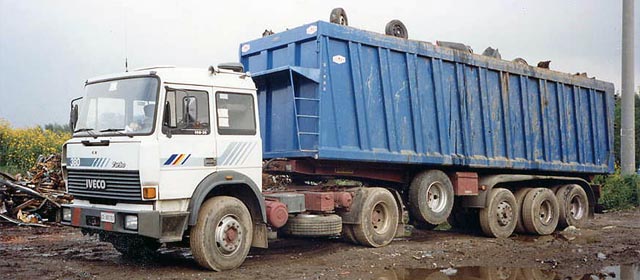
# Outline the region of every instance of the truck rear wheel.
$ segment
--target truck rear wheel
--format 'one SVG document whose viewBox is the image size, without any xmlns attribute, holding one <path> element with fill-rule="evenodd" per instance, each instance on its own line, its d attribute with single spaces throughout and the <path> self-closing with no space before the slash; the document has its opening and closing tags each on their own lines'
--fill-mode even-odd
<svg viewBox="0 0 640 280">
<path fill-rule="evenodd" d="M 416 175 L 409 188 L 409 209 L 414 219 L 414 224 L 419 228 L 425 229 L 432 228 L 446 221 L 452 211 L 454 200 L 454 195 L 453 186 L 449 178 L 444 172 L 437 170 L 429 170 Z"/>
<path fill-rule="evenodd" d="M 381 247 L 390 243 L 395 236 L 399 219 L 398 208 L 395 199 L 389 190 L 382 188 L 372 188 L 368 190 L 366 197 L 362 201 L 361 210 L 359 214 L 361 223 L 353 226 L 353 233 L 356 240 L 362 245 L 373 247 Z"/>
<path fill-rule="evenodd" d="M 342 236 L 345 241 L 355 244 L 359 244 L 355 236 L 353 229 L 354 225 L 350 224 L 343 224 L 342 227 Z"/>
<path fill-rule="evenodd" d="M 487 207 L 480 209 L 479 213 L 480 225 L 483 232 L 488 236 L 492 237 L 505 238 L 510 236 L 513 232 L 516 226 L 517 220 L 518 209 L 516 200 L 513 194 L 508 189 L 500 188 L 493 188 L 489 194 Z"/>
<path fill-rule="evenodd" d="M 522 209 L 522 213 L 523 223 L 527 231 L 532 234 L 545 235 L 553 233 L 558 225 L 559 213 L 558 208 L 559 210 L 558 202 L 552 190 L 545 188 L 537 188 L 530 191 L 525 197 Z"/>
<path fill-rule="evenodd" d="M 557 191 L 556 196 L 559 207 L 559 216 L 558 227 L 562 229 L 568 226 L 572 226 L 581 227 L 588 217 L 588 198 L 586 193 L 581 186 L 575 184 L 571 184 L 560 187 Z"/>
<path fill-rule="evenodd" d="M 249 212 L 245 205 L 239 200 L 233 197 L 223 196 L 219 196 L 208 199 L 202 206 L 199 213 L 196 225 L 191 229 L 190 236 L 190 245 L 194 258 L 198 264 L 207 269 L 218 271 L 233 269 L 239 267 L 244 261 L 249 251 L 252 240 L 252 220 Z"/>
<path fill-rule="evenodd" d="M 515 227 L 515 232 L 525 234 L 523 233 L 527 233 L 527 231 L 524 225 L 522 215 L 522 211 L 524 200 L 526 196 L 532 189 L 533 188 L 520 188 L 515 192 L 514 196 L 515 196 L 518 207 L 516 229 Z"/>
</svg>

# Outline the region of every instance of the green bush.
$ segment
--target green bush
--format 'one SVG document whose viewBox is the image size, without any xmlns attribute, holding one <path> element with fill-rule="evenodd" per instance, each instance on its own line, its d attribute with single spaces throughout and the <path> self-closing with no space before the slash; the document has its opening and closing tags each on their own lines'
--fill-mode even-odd
<svg viewBox="0 0 640 280">
<path fill-rule="evenodd" d="M 604 206 L 605 209 L 613 210 L 614 209 L 624 209 L 639 206 L 640 204 L 640 176 L 636 175 L 621 175 L 618 171 L 617 173 L 607 176 L 598 176 L 594 181 L 594 183 L 602 185 L 599 203 Z"/>
<path fill-rule="evenodd" d="M 27 128 L 12 128 L 8 121 L 0 119 L 0 166 L 3 166 L 2 170 L 18 170 L 25 171 L 34 165 L 39 155 L 46 155 L 54 153 L 59 153 L 64 142 L 71 138 L 71 133 L 63 131 L 54 131 L 42 128 L 38 126 Z"/>
</svg>

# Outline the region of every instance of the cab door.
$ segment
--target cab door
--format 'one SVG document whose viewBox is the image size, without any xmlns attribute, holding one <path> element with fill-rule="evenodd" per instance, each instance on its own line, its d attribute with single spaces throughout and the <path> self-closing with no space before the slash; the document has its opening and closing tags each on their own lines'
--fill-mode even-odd
<svg viewBox="0 0 640 280">
<path fill-rule="evenodd" d="M 257 116 L 256 111 L 257 105 L 256 100 L 255 91 L 231 90 L 222 89 L 215 92 L 214 99 L 216 111 L 216 118 L 215 123 L 217 135 L 217 148 L 219 152 L 217 160 L 217 165 L 219 170 L 232 170 L 249 177 L 259 188 L 261 184 L 262 152 L 262 143 L 259 133 Z"/>
<path fill-rule="evenodd" d="M 165 86 L 165 95 L 163 107 L 162 130 L 159 135 L 160 153 L 160 184 L 159 195 L 160 199 L 185 198 L 190 197 L 198 184 L 208 175 L 216 171 L 215 160 L 216 156 L 215 133 L 212 128 L 212 87 L 174 84 Z"/>
</svg>

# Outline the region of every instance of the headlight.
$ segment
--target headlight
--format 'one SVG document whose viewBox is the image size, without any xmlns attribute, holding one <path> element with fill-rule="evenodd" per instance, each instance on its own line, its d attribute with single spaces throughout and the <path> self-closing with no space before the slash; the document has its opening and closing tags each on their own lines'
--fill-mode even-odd
<svg viewBox="0 0 640 280">
<path fill-rule="evenodd" d="M 132 230 L 137 230 L 138 228 L 138 219 L 137 215 L 126 215 L 125 218 L 125 226 L 124 224 L 125 229 Z"/>
<path fill-rule="evenodd" d="M 72 213 L 71 208 L 64 207 L 63 209 L 62 207 L 62 220 L 65 221 L 71 221 L 72 217 Z"/>
</svg>

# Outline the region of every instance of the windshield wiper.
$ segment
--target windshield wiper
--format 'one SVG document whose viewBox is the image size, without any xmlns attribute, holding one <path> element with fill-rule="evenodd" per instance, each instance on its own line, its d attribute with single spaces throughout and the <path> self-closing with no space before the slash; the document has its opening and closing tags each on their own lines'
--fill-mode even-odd
<svg viewBox="0 0 640 280">
<path fill-rule="evenodd" d="M 133 138 L 133 136 L 129 134 L 122 132 L 122 131 L 126 130 L 123 128 L 107 128 L 109 129 L 105 129 L 98 131 L 101 132 L 115 132 L 119 134 L 124 136 L 128 136 L 129 138 Z"/>
<path fill-rule="evenodd" d="M 80 129 L 74 130 L 73 133 L 83 132 L 87 132 L 87 134 L 94 138 L 97 138 L 97 135 L 91 131 L 94 131 L 94 128 L 82 128 Z"/>
</svg>

